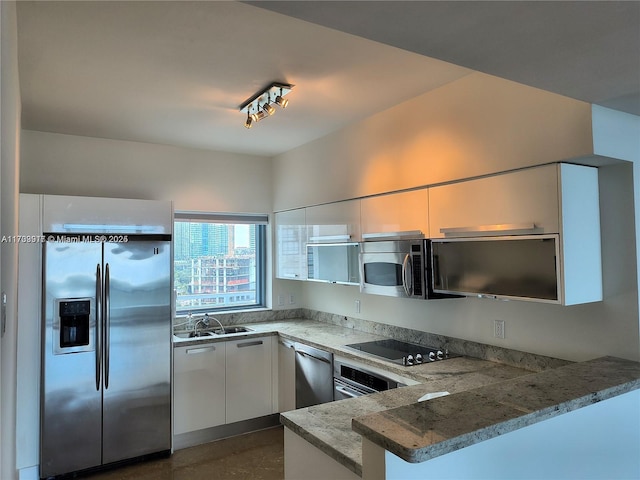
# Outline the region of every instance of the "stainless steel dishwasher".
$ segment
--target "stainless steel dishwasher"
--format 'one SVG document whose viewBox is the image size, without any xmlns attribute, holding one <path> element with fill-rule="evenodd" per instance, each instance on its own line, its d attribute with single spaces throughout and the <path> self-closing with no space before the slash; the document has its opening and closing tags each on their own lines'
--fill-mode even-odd
<svg viewBox="0 0 640 480">
<path fill-rule="evenodd" d="M 333 354 L 297 342 L 294 345 L 295 357 L 296 408 L 301 408 L 309 406 L 333 401 Z"/>
</svg>

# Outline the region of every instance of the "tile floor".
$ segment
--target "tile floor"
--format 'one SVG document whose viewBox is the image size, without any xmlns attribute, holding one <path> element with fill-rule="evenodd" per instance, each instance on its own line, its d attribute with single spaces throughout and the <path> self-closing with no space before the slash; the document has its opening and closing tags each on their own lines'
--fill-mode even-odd
<svg viewBox="0 0 640 480">
<path fill-rule="evenodd" d="M 283 427 L 279 426 L 269 429 L 238 436 L 176 451 L 170 458 L 153 460 L 119 468 L 85 477 L 89 480 L 234 480 L 282 480 L 284 476 L 284 462 Z"/>
</svg>

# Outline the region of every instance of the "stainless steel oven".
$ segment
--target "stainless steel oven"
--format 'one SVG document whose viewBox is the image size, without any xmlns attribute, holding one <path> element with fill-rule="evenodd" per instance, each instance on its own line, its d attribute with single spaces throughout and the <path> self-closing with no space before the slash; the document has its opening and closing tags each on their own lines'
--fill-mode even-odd
<svg viewBox="0 0 640 480">
<path fill-rule="evenodd" d="M 399 387 L 405 385 L 392 379 L 366 369 L 358 365 L 341 360 L 334 360 L 334 400 L 339 400 L 358 397 Z"/>
</svg>

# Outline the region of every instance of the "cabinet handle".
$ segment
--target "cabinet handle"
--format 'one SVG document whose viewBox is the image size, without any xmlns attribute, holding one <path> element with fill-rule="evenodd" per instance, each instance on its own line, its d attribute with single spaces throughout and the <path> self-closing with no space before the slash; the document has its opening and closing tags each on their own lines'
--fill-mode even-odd
<svg viewBox="0 0 640 480">
<path fill-rule="evenodd" d="M 385 232 L 363 233 L 362 236 L 363 240 L 372 240 L 395 239 L 405 239 L 403 238 L 416 239 L 423 238 L 425 237 L 422 231 L 418 230 L 414 230 L 410 231 Z"/>
<path fill-rule="evenodd" d="M 453 236 L 474 233 L 478 234 L 489 233 L 505 233 L 509 232 L 520 233 L 526 233 L 528 232 L 533 233 L 540 229 L 534 223 L 517 223 L 515 224 L 502 224 L 484 225 L 460 227 L 454 227 L 440 228 L 440 232 L 446 236 Z"/>
<path fill-rule="evenodd" d="M 294 343 L 289 341 L 283 340 L 279 340 L 278 343 L 283 346 L 287 348 L 295 348 L 295 347 Z"/>
<path fill-rule="evenodd" d="M 203 353 L 216 350 L 214 346 L 207 346 L 209 347 L 191 348 L 186 350 L 187 355 L 188 354 L 196 354 Z"/>
<path fill-rule="evenodd" d="M 296 274 L 294 274 L 286 273 L 282 275 L 282 277 L 287 278 L 296 278 L 300 275 Z"/>
<path fill-rule="evenodd" d="M 238 348 L 254 346 L 261 345 L 263 344 L 263 341 L 261 340 L 257 341 L 255 341 L 243 343 L 238 343 L 237 346 Z"/>
<path fill-rule="evenodd" d="M 350 234 L 346 234 L 342 235 L 334 235 L 318 236 L 314 236 L 310 237 L 309 241 L 312 242 L 324 242 L 322 243 L 331 242 L 335 242 L 348 241 L 352 238 Z"/>
<path fill-rule="evenodd" d="M 327 359 L 321 358 L 308 353 L 300 350 L 295 350 L 295 353 L 298 354 L 302 356 L 309 357 L 316 360 L 329 364 L 332 362 Z"/>
</svg>

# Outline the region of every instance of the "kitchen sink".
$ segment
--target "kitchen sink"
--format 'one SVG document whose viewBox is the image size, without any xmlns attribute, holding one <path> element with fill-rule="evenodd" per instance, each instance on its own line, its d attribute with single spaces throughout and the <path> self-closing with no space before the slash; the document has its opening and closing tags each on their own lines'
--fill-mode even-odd
<svg viewBox="0 0 640 480">
<path fill-rule="evenodd" d="M 196 332 L 190 331 L 192 332 L 182 332 L 174 333 L 174 337 L 175 336 L 179 338 L 194 338 L 209 337 L 214 336 L 214 332 L 204 331 L 200 331 Z"/>
<path fill-rule="evenodd" d="M 249 332 L 254 331 L 248 327 L 240 326 L 224 326 L 224 332 L 221 328 L 217 327 L 211 330 L 199 330 L 196 332 L 192 331 L 182 332 L 175 332 L 174 336 L 181 339 L 197 338 L 210 337 L 231 334 Z"/>
<path fill-rule="evenodd" d="M 224 327 L 224 332 L 219 328 L 214 328 L 213 333 L 217 335 L 230 334 L 247 332 L 251 332 L 253 330 L 243 326 L 227 326 L 229 327 Z"/>
</svg>

